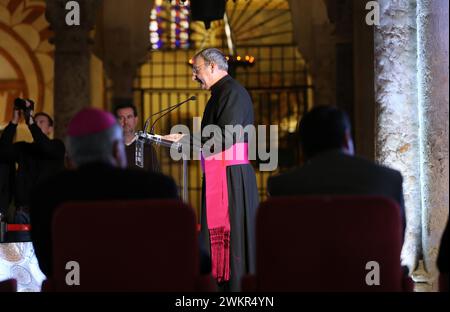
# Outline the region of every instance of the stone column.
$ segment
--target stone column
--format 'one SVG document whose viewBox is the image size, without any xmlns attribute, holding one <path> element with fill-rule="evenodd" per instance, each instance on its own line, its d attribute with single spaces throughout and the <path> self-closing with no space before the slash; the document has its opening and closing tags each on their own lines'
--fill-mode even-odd
<svg viewBox="0 0 450 312">
<path fill-rule="evenodd" d="M 50 41 L 55 44 L 54 105 L 55 127 L 55 137 L 64 138 L 66 131 L 67 125 L 74 114 L 82 108 L 90 105 L 90 46 L 92 42 L 89 36 L 89 32 L 94 27 L 96 9 L 101 0 L 76 0 L 80 8 L 80 25 L 74 25 L 70 26 L 66 24 L 66 16 L 70 11 L 65 8 L 66 4 L 69 0 L 46 0 L 46 17 L 50 24 L 51 28 L 56 35 Z"/>
<path fill-rule="evenodd" d="M 354 124 L 355 117 L 354 112 L 354 67 L 353 42 L 353 1 L 349 0 L 326 0 L 329 19 L 335 27 L 334 35 L 335 39 L 335 51 L 336 73 L 336 105 L 347 112 L 351 119 L 352 124 Z"/>
<path fill-rule="evenodd" d="M 314 102 L 315 106 L 324 105 L 336 104 L 336 63 L 335 38 L 334 33 L 335 29 L 334 25 L 330 23 L 327 13 L 327 7 L 324 0 L 289 0 L 289 4 L 292 17 L 294 39 L 302 56 L 307 62 L 309 66 L 309 70 L 313 77 L 314 91 Z"/>
<path fill-rule="evenodd" d="M 437 277 L 436 262 L 442 233 L 447 221 L 449 212 L 449 125 L 448 120 L 449 114 L 449 0 L 417 0 L 418 63 L 418 93 L 419 111 L 421 115 L 420 122 L 421 150 L 422 202 L 422 246 L 425 268 L 428 274 L 427 281 L 435 286 Z"/>
<path fill-rule="evenodd" d="M 374 149 L 375 145 L 374 120 L 375 116 L 374 107 L 375 107 L 374 90 L 374 27 L 367 25 L 365 19 L 368 12 L 365 8 L 366 2 L 359 0 L 353 0 L 353 24 L 354 74 L 354 122 L 353 126 L 355 135 L 355 141 L 356 153 L 369 159 L 374 161 L 375 155 Z"/>
<path fill-rule="evenodd" d="M 136 75 L 136 71 L 148 55 L 148 51 L 150 46 L 149 35 L 149 29 L 150 15 L 154 0 L 107 0 L 101 8 L 101 17 L 98 21 L 98 31 L 96 34 L 96 40 L 94 52 L 103 62 L 105 70 L 108 76 L 112 80 L 113 98 L 113 105 L 117 103 L 133 103 L 133 81 Z"/>
<path fill-rule="evenodd" d="M 402 173 L 407 225 L 402 255 L 402 262 L 409 267 L 411 271 L 415 269 L 421 252 L 421 205 L 420 172 L 419 167 L 421 163 L 419 152 L 419 117 L 417 97 L 416 32 L 416 0 L 380 0 L 380 25 L 375 27 L 375 74 L 376 144 L 375 148 L 376 158 L 378 162 L 398 170 Z"/>
</svg>

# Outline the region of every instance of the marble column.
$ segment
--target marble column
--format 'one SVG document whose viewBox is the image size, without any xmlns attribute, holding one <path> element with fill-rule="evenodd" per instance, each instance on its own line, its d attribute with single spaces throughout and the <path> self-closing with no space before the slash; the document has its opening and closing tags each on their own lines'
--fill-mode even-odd
<svg viewBox="0 0 450 312">
<path fill-rule="evenodd" d="M 449 212 L 449 110 L 449 0 L 417 0 L 418 66 L 418 96 L 420 119 L 421 153 L 422 211 L 422 247 L 424 266 L 427 273 L 426 281 L 436 286 L 437 271 L 436 262 L 442 233 L 447 221 Z"/>
<path fill-rule="evenodd" d="M 416 0 L 380 0 L 380 25 L 375 27 L 374 41 L 375 47 L 375 106 L 376 121 L 375 129 L 376 135 L 375 154 L 378 162 L 398 170 L 402 173 L 407 225 L 402 253 L 402 263 L 408 266 L 411 272 L 416 268 L 418 261 L 421 256 L 421 210 L 420 165 L 421 161 L 419 151 L 419 118 L 417 92 L 417 65 L 416 58 L 417 54 L 416 25 Z"/>
<path fill-rule="evenodd" d="M 66 4 L 69 0 L 46 0 L 46 17 L 50 24 L 51 29 L 55 34 L 51 41 L 55 46 L 54 103 L 55 129 L 55 137 L 64 138 L 65 136 L 67 125 L 74 114 L 84 107 L 90 106 L 90 48 L 92 41 L 88 33 L 93 29 L 95 22 L 96 10 L 101 0 L 81 0 L 75 1 L 79 4 L 80 12 L 80 25 L 74 25 L 70 26 L 66 24 L 66 15 L 71 11 L 66 9 Z"/>
</svg>

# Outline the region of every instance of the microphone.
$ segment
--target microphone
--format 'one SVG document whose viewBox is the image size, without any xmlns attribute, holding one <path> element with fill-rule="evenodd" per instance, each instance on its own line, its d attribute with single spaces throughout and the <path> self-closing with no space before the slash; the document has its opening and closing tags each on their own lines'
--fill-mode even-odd
<svg viewBox="0 0 450 312">
<path fill-rule="evenodd" d="M 150 133 L 153 134 L 153 132 L 155 125 L 157 122 L 159 120 L 164 116 L 176 109 L 187 102 L 192 101 L 194 101 L 198 98 L 195 96 L 191 96 L 191 97 L 177 104 L 167 108 L 163 110 L 153 114 L 148 118 L 144 127 L 144 133 L 146 133 L 147 127 L 151 117 L 155 115 L 162 114 L 161 116 L 160 116 L 152 123 Z"/>
</svg>

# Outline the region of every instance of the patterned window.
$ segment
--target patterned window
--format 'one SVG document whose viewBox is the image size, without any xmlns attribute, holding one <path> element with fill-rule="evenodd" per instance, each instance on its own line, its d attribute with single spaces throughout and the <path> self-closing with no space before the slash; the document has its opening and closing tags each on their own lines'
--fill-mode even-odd
<svg viewBox="0 0 450 312">
<path fill-rule="evenodd" d="M 190 45 L 189 30 L 190 25 L 189 16 L 189 1 L 171 0 L 172 1 L 162 0 L 156 0 L 155 5 L 150 14 L 150 27 L 149 25 L 151 47 L 153 50 L 182 49 L 188 49 Z"/>
</svg>

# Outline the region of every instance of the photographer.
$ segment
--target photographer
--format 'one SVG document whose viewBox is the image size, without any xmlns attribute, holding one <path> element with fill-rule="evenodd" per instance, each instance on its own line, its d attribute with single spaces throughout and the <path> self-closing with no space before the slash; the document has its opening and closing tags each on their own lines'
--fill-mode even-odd
<svg viewBox="0 0 450 312">
<path fill-rule="evenodd" d="M 11 195 L 14 199 L 16 210 L 14 223 L 29 223 L 28 209 L 29 207 L 29 198 L 31 191 L 37 184 L 58 172 L 64 168 L 64 162 L 65 148 L 63 142 L 57 139 L 52 140 L 49 137 L 53 130 L 53 120 L 48 114 L 40 112 L 33 116 L 34 103 L 29 100 L 16 99 L 13 112 L 13 118 L 3 132 L 0 138 L 0 161 L 4 164 L 8 164 L 12 169 L 17 162 L 17 170 L 15 174 L 10 175 L 9 184 Z M 13 143 L 14 136 L 21 116 L 23 116 L 33 138 L 33 143 L 19 142 Z"/>
</svg>

